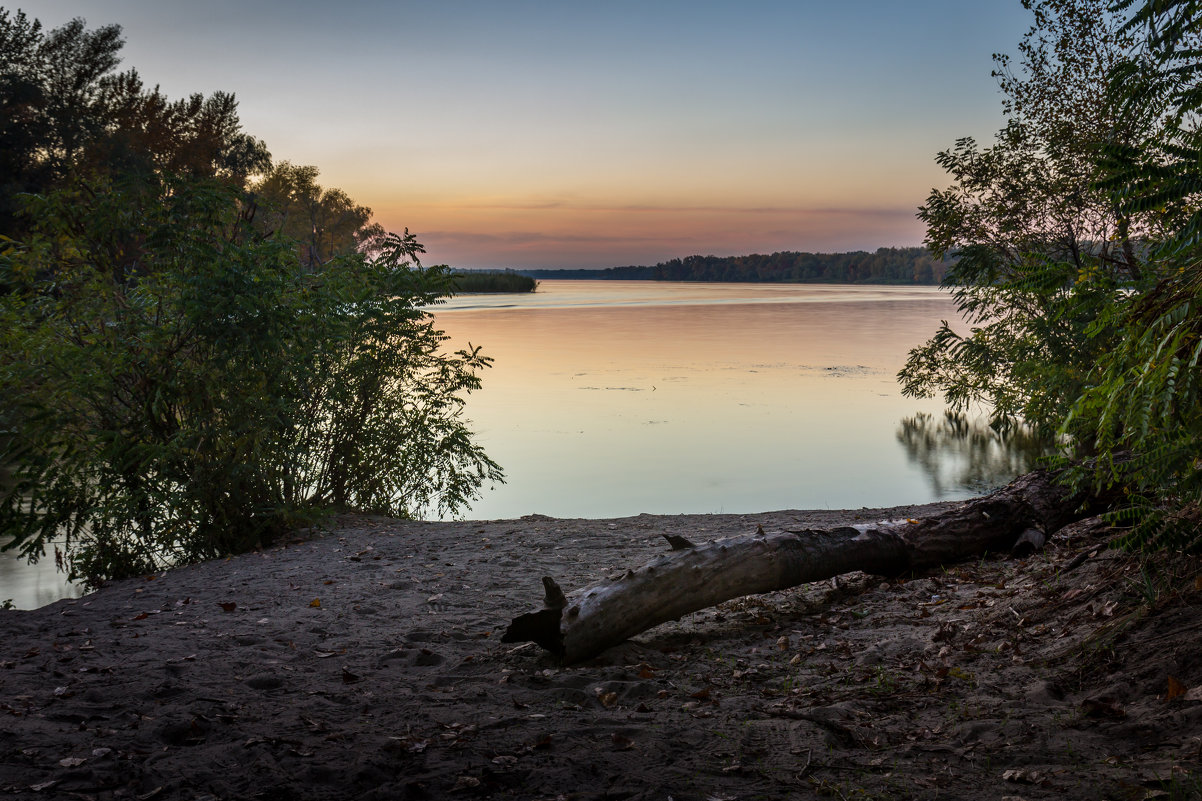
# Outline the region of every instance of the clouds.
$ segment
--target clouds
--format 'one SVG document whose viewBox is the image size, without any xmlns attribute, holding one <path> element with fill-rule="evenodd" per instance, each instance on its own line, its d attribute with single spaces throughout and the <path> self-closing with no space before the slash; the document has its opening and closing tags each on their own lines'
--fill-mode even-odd
<svg viewBox="0 0 1202 801">
<path fill-rule="evenodd" d="M 497 268 L 550 267 L 600 267 L 655 263 L 688 255 L 734 255 L 804 249 L 816 251 L 874 250 L 883 243 L 912 244 L 921 241 L 922 231 L 911 207 L 877 208 L 746 208 L 734 206 L 689 207 L 683 206 L 580 207 L 567 204 L 532 204 L 528 206 L 505 207 L 489 204 L 469 227 L 418 229 L 432 261 Z M 499 221 L 506 223 L 501 228 L 492 228 Z M 807 246 L 798 242 L 822 243 Z"/>
</svg>

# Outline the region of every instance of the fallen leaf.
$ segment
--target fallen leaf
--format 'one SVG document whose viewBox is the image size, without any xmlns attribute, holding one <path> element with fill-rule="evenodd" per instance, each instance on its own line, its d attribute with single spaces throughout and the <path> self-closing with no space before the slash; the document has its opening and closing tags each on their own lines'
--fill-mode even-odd
<svg viewBox="0 0 1202 801">
<path fill-rule="evenodd" d="M 1167 689 L 1166 700 L 1170 701 L 1187 694 L 1188 688 L 1174 677 L 1170 675 L 1167 678 Z"/>
<path fill-rule="evenodd" d="M 30 790 L 36 792 L 40 792 L 53 786 L 59 782 L 56 780 L 52 780 L 50 781 L 30 786 Z"/>
<path fill-rule="evenodd" d="M 533 743 L 532 748 L 537 749 L 549 749 L 552 745 L 552 736 L 549 734 L 544 734 Z"/>
<path fill-rule="evenodd" d="M 361 677 L 351 672 L 344 666 L 341 674 L 343 683 L 349 684 L 357 682 L 361 680 Z"/>
<path fill-rule="evenodd" d="M 440 593 L 434 595 L 427 598 L 427 603 L 433 603 L 438 601 L 443 598 L 444 594 Z"/>
<path fill-rule="evenodd" d="M 134 621 L 138 621 L 147 619 L 149 615 L 145 611 L 132 618 Z"/>
<path fill-rule="evenodd" d="M 218 604 L 224 612 L 233 612 L 237 607 L 236 602 L 219 602 Z"/>
<path fill-rule="evenodd" d="M 693 693 L 689 696 L 692 698 L 702 700 L 708 700 L 710 697 L 710 688 L 707 687 L 703 689 Z"/>
<path fill-rule="evenodd" d="M 309 607 L 314 608 L 321 608 L 321 602 L 319 598 L 315 598 L 309 603 Z"/>
<path fill-rule="evenodd" d="M 322 583 L 325 585 L 332 585 L 335 583 L 334 580 L 326 580 Z"/>
<path fill-rule="evenodd" d="M 618 703 L 618 694 L 615 692 L 609 692 L 607 693 L 598 693 L 597 697 L 601 704 L 606 708 L 612 708 Z"/>
<path fill-rule="evenodd" d="M 75 767 L 84 763 L 87 759 L 75 757 L 70 757 L 59 760 L 59 764 L 63 767 Z"/>
<path fill-rule="evenodd" d="M 618 733 L 614 732 L 611 736 L 612 743 L 615 751 L 625 751 L 633 749 L 635 741 Z"/>
<path fill-rule="evenodd" d="M 480 786 L 481 780 L 475 777 L 474 776 L 459 776 L 455 784 L 452 788 L 453 792 L 458 791 L 462 791 L 476 788 Z"/>
<path fill-rule="evenodd" d="M 649 679 L 655 677 L 655 670 L 646 664 L 644 663 L 639 666 L 640 668 L 639 677 L 643 679 Z"/>
</svg>

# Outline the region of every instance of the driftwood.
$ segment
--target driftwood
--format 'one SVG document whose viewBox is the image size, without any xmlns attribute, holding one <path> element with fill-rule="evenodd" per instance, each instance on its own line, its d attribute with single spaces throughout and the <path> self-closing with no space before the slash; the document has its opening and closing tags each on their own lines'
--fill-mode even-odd
<svg viewBox="0 0 1202 801">
<path fill-rule="evenodd" d="M 737 597 L 783 589 L 856 571 L 885 576 L 900 575 L 991 553 L 1012 551 L 1022 556 L 1040 548 L 1047 537 L 1063 526 L 1087 515 L 1103 499 L 1071 497 L 1049 472 L 1038 471 L 1019 477 L 1004 488 L 928 519 L 894 521 L 825 530 L 790 531 L 730 537 L 696 546 L 685 538 L 665 535 L 672 550 L 617 579 L 602 581 L 566 595 L 551 577 L 542 578 L 545 594 L 542 609 L 514 618 L 502 640 L 506 642 L 532 641 L 555 654 L 565 664 L 581 661 L 654 626 Z"/>
</svg>

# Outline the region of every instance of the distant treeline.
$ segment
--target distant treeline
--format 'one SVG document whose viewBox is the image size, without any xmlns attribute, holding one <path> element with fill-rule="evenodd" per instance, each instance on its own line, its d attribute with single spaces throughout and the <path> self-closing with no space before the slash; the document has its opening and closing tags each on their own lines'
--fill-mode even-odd
<svg viewBox="0 0 1202 801">
<path fill-rule="evenodd" d="M 456 292 L 465 293 L 512 293 L 533 292 L 537 284 L 535 278 L 512 271 L 496 272 L 485 272 L 463 271 L 455 273 L 455 282 Z"/>
<path fill-rule="evenodd" d="M 947 263 L 933 257 L 924 247 L 881 248 L 873 253 L 862 251 L 829 254 L 798 252 L 782 252 L 731 257 L 702 256 L 696 255 L 660 263 L 653 267 L 635 266 L 591 270 L 523 270 L 522 274 L 535 278 L 742 282 L 908 284 L 940 284 L 947 269 Z"/>
</svg>

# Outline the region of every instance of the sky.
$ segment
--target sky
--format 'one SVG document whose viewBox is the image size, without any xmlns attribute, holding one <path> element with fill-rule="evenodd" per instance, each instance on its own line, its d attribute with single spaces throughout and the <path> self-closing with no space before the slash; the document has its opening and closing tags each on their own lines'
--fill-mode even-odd
<svg viewBox="0 0 1202 801">
<path fill-rule="evenodd" d="M 965 135 L 988 141 L 1003 122 L 991 54 L 1015 51 L 1032 18 L 1018 0 L 742 0 L 728 2 L 525 0 L 28 0 L 19 7 L 51 28 L 81 16 L 93 27 L 117 22 L 124 30 L 123 64 L 172 97 L 220 90 L 235 93 L 245 130 L 265 141 L 275 160 L 318 166 L 322 185 L 342 188 L 389 230 L 409 229 L 427 249 L 426 261 L 464 268 L 581 268 L 644 265 L 693 254 L 734 255 L 790 250 L 829 252 L 922 244 L 923 227 L 914 214 L 932 188 L 949 184 L 933 157 Z"/>
</svg>

